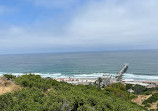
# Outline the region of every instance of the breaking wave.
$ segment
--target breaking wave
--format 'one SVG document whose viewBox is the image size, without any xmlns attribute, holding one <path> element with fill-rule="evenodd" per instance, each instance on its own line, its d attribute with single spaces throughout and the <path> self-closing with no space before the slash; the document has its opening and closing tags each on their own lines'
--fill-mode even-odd
<svg viewBox="0 0 158 111">
<path fill-rule="evenodd" d="M 124 75 L 123 73 L 123 77 L 124 79 L 128 79 L 141 80 L 154 80 L 158 81 L 158 76 L 156 76 L 150 75 L 152 76 L 148 75 L 139 75 L 127 73 L 125 73 Z"/>
<path fill-rule="evenodd" d="M 118 74 L 110 73 L 100 73 L 84 74 L 73 74 L 69 75 L 60 73 L 32 73 L 32 74 L 39 75 L 42 77 L 47 78 L 45 77 L 58 78 L 66 78 L 70 77 L 77 78 L 91 78 L 106 77 L 114 77 Z M 151 80 L 158 81 L 158 76 L 148 75 L 144 75 L 128 73 L 124 73 L 122 77 L 123 79 L 127 79 L 142 80 Z M 31 73 L 12 73 L 0 72 L 0 76 L 3 76 L 5 74 L 11 74 L 15 76 L 19 76 L 27 74 L 29 74 Z"/>
</svg>

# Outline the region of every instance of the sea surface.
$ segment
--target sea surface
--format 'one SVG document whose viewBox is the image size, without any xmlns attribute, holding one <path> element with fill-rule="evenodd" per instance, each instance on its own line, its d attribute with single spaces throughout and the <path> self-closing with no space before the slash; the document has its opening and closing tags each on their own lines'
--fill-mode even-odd
<svg viewBox="0 0 158 111">
<path fill-rule="evenodd" d="M 22 75 L 28 73 L 40 74 L 43 77 L 59 77 L 63 78 L 67 77 L 86 78 L 90 78 L 101 77 L 104 75 L 109 75 L 114 76 L 120 71 L 124 64 L 124 63 L 128 63 L 129 67 L 127 71 L 123 76 L 123 79 L 147 80 L 149 80 L 158 81 L 158 50 L 137 50 L 135 51 L 116 51 L 94 52 L 84 52 L 62 53 L 57 53 L 35 54 L 20 54 L 0 55 L 0 76 L 4 74 Z"/>
</svg>

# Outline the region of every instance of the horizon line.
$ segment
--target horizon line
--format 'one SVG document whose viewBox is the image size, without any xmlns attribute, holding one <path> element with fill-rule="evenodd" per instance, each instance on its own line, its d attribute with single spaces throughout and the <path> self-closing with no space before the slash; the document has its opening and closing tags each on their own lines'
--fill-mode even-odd
<svg viewBox="0 0 158 111">
<path fill-rule="evenodd" d="M 125 51 L 144 51 L 149 50 L 147 51 L 152 50 L 158 50 L 158 49 L 122 49 L 116 50 L 118 49 L 115 49 L 111 50 L 97 50 L 91 51 L 93 50 L 85 51 L 63 51 L 49 52 L 37 52 L 33 53 L 33 52 L 28 53 L 30 52 L 26 53 L 28 52 L 24 53 L 0 53 L 0 55 L 18 55 L 31 54 L 49 54 L 53 53 L 51 54 L 62 53 L 80 53 L 93 52 L 112 52 Z"/>
</svg>

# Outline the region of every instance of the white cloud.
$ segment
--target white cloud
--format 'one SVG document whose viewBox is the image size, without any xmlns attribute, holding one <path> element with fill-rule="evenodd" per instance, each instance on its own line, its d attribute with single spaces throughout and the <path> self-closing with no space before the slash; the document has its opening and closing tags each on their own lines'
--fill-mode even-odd
<svg viewBox="0 0 158 111">
<path fill-rule="evenodd" d="M 158 20 L 157 22 L 158 17 L 157 13 L 158 11 L 157 4 L 158 6 L 158 1 L 154 0 L 148 1 L 146 0 L 142 1 L 134 0 L 130 0 L 132 1 L 127 1 L 121 4 L 117 4 L 116 2 L 112 2 L 110 1 L 106 2 L 94 3 L 90 5 L 84 9 L 76 16 L 71 24 L 68 28 L 69 33 L 72 34 L 73 32 L 74 36 L 75 36 L 84 40 L 92 40 L 98 42 L 98 44 L 111 44 L 115 45 L 123 43 L 124 44 L 134 44 L 138 42 L 140 43 L 149 39 L 153 40 L 154 41 L 158 34 L 157 35 L 158 25 Z"/>
<path fill-rule="evenodd" d="M 111 49 L 133 49 L 138 48 L 136 49 L 143 48 L 158 48 L 157 42 L 158 42 L 158 0 L 129 0 L 118 2 L 115 0 L 107 0 L 98 2 L 96 1 L 91 2 L 86 6 L 77 11 L 71 19 L 71 20 L 65 24 L 67 25 L 63 25 L 62 29 L 59 28 L 55 30 L 56 26 L 52 25 L 52 23 L 42 22 L 38 22 L 39 25 L 33 26 L 12 26 L 5 28 L 1 27 L 0 36 L 0 49 L 12 49 L 17 50 L 15 49 L 21 50 L 26 49 L 30 50 L 43 49 L 50 49 L 51 51 L 56 50 L 70 50 L 70 51 L 76 47 L 76 50 L 98 50 L 102 49 L 106 50 Z M 61 6 L 66 3 L 64 2 L 52 1 L 48 1 L 57 4 Z M 45 2 L 44 0 L 38 0 L 38 4 Z M 65 0 L 68 2 L 72 2 L 74 1 L 69 1 Z M 33 2 L 37 2 L 36 0 Z"/>
</svg>

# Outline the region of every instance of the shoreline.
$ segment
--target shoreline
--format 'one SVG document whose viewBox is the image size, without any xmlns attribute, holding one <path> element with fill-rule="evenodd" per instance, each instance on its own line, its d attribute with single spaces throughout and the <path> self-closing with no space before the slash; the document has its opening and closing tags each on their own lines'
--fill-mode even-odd
<svg viewBox="0 0 158 111">
<path fill-rule="evenodd" d="M 140 85 L 144 86 L 148 88 L 158 87 L 158 81 L 141 80 L 127 79 L 123 79 L 119 81 L 116 80 L 116 78 L 112 78 L 102 77 L 101 76 L 102 80 L 101 84 L 105 86 L 106 86 L 110 84 L 117 83 L 121 83 L 125 85 L 128 84 L 136 85 Z M 81 77 L 83 78 L 71 77 L 62 78 L 58 77 L 43 77 L 47 79 L 49 79 L 50 78 L 55 80 L 59 82 L 65 82 L 75 85 L 80 85 L 78 84 L 87 85 L 92 84 L 92 85 L 98 82 L 98 80 L 97 82 L 98 78 L 90 78 L 86 77 L 86 78 Z M 5 77 L 1 76 L 0 77 L 0 81 L 1 83 L 1 79 Z M 43 78 L 42 75 L 41 77 Z M 18 77 L 17 75 L 16 77 Z"/>
<path fill-rule="evenodd" d="M 18 77 L 18 76 L 27 75 L 25 74 L 29 75 L 30 74 L 39 75 L 43 78 L 47 78 L 60 79 L 66 79 L 70 78 L 74 79 L 78 79 L 87 80 L 85 79 L 90 80 L 94 80 L 95 78 L 95 80 L 100 77 L 103 78 L 110 78 L 110 76 L 113 80 L 116 76 L 113 76 L 109 74 L 110 75 L 105 74 L 105 76 L 96 76 L 98 77 L 94 76 L 93 77 L 91 76 L 76 76 L 76 78 L 73 74 L 73 76 L 62 76 L 64 75 L 60 76 L 62 74 L 60 73 L 55 73 L 51 75 L 52 74 L 46 73 L 4 73 L 2 74 L 1 72 L 0 77 L 3 77 L 4 74 L 7 74 L 12 75 Z M 127 77 L 129 78 L 124 78 L 123 76 L 126 76 L 123 74 L 122 77 L 122 80 L 131 79 L 138 82 L 147 81 L 149 81 L 158 82 L 158 80 L 154 79 L 142 79 L 144 78 L 140 79 L 133 78 L 131 77 L 132 78 Z M 98 74 L 102 74 L 104 73 L 100 73 Z M 88 73 L 87 75 L 89 75 Z M 91 73 L 90 75 L 92 75 Z"/>
<path fill-rule="evenodd" d="M 66 78 L 64 79 L 71 77 L 69 78 L 78 79 L 95 79 L 100 77 L 103 78 L 108 77 L 115 78 L 116 76 L 116 74 L 112 73 L 114 74 L 110 73 L 100 73 L 84 74 L 68 75 L 65 74 L 65 75 L 61 73 L 32 73 L 31 74 L 38 75 L 39 75 L 44 78 L 50 78 L 48 77 L 56 79 L 61 79 Z M 140 75 L 138 75 L 131 74 L 132 76 L 130 77 L 128 73 L 124 73 L 122 76 L 122 79 L 132 79 L 136 81 L 153 81 L 158 82 L 158 79 L 157 78 L 158 76 L 152 76 L 148 75 L 148 76 L 144 75 L 144 76 L 143 75 L 141 75 L 143 77 L 139 77 L 141 76 Z M 0 76 L 3 76 L 5 74 L 10 74 L 16 76 L 20 76 L 25 75 L 30 73 L 3 73 L 1 71 Z M 145 76 L 145 78 L 144 79 L 142 78 Z M 106 76 L 103 76 L 104 75 Z"/>
</svg>

